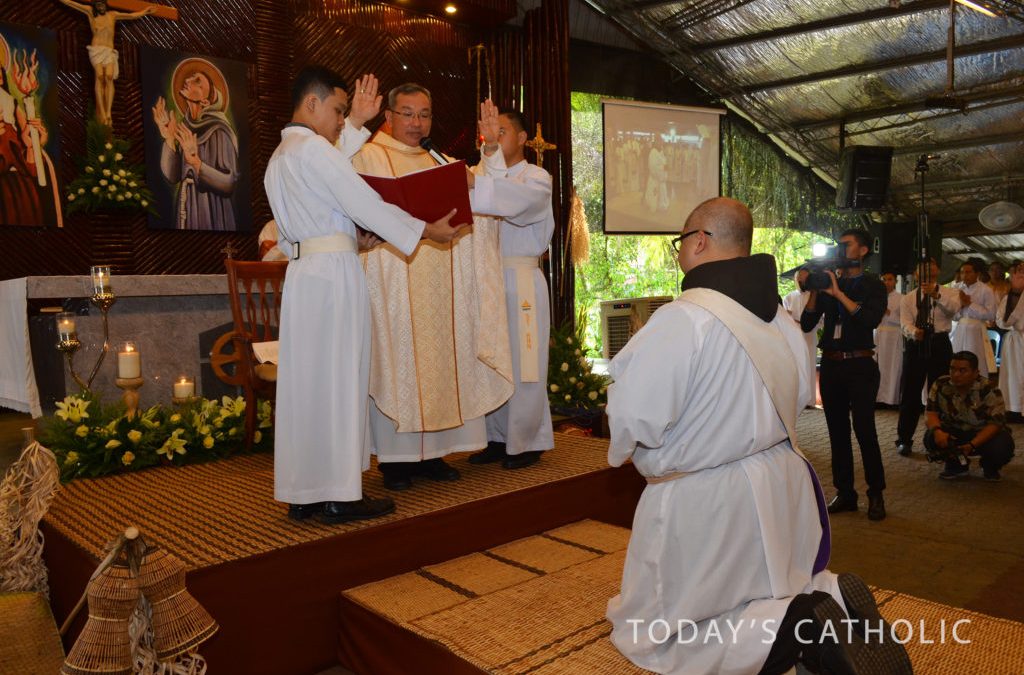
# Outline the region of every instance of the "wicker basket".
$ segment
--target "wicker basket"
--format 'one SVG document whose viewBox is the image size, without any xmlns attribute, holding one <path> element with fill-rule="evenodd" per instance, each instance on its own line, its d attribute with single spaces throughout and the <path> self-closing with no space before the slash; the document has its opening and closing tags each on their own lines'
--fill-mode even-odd
<svg viewBox="0 0 1024 675">
<path fill-rule="evenodd" d="M 140 566 L 138 580 L 140 589 L 152 606 L 152 625 L 157 656 L 161 661 L 168 661 L 179 655 L 195 651 L 199 644 L 208 639 L 218 630 L 218 626 L 209 614 L 187 590 L 185 584 L 185 565 L 165 549 L 154 547 L 148 550 Z"/>
<path fill-rule="evenodd" d="M 131 646 L 128 629 L 129 623 L 140 597 L 138 580 L 131 575 L 127 566 L 113 565 L 107 568 L 88 585 L 88 620 L 60 671 L 63 675 L 128 674 L 132 672 Z"/>
</svg>

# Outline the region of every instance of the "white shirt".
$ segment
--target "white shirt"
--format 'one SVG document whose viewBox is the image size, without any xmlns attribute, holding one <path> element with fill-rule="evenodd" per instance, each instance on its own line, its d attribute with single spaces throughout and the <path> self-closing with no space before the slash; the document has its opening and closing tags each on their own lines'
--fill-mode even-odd
<svg viewBox="0 0 1024 675">
<path fill-rule="evenodd" d="M 997 304 L 994 292 L 989 286 L 977 280 L 972 286 L 962 285 L 962 289 L 971 299 L 971 304 L 961 308 L 956 317 L 957 320 L 970 319 L 986 322 L 994 320 Z"/>
<path fill-rule="evenodd" d="M 953 317 L 960 308 L 959 289 L 939 286 L 939 299 L 932 298 L 932 310 L 931 315 L 935 333 L 947 333 L 951 331 Z M 916 329 L 917 313 L 917 292 L 915 288 L 904 295 L 901 301 L 900 321 L 904 335 L 913 340 Z"/>
</svg>

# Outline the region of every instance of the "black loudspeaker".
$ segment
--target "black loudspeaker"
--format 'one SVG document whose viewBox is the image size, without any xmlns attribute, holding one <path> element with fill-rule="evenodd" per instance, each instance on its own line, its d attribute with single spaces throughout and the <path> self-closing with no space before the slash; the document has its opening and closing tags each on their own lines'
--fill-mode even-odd
<svg viewBox="0 0 1024 675">
<path fill-rule="evenodd" d="M 880 225 L 878 238 L 879 246 L 878 258 L 874 262 L 879 274 L 892 271 L 898 275 L 911 274 L 916 257 L 915 253 L 917 229 L 915 223 L 888 223 Z"/>
<path fill-rule="evenodd" d="M 893 151 L 893 147 L 871 146 L 849 146 L 843 149 L 840 158 L 840 178 L 836 194 L 836 205 L 837 209 L 858 210 L 878 210 L 885 204 L 889 188 Z"/>
</svg>

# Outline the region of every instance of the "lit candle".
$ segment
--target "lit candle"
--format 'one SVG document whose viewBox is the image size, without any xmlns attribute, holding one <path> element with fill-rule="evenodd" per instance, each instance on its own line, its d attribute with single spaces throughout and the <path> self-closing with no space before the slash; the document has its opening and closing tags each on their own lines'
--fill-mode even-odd
<svg viewBox="0 0 1024 675">
<path fill-rule="evenodd" d="M 112 295 L 110 266 L 92 266 L 91 273 L 94 291 L 94 295 L 98 297 L 107 297 Z"/>
<path fill-rule="evenodd" d="M 68 341 L 75 337 L 76 333 L 76 326 L 73 313 L 67 312 L 61 312 L 56 315 L 56 324 L 60 341 Z"/>
<path fill-rule="evenodd" d="M 141 367 L 140 354 L 133 342 L 125 342 L 118 353 L 117 368 L 118 378 L 123 379 L 132 379 L 139 378 L 141 374 Z"/>
<path fill-rule="evenodd" d="M 195 386 L 194 381 L 190 380 L 184 376 L 181 376 L 173 385 L 173 398 L 182 399 L 193 397 L 195 392 Z"/>
</svg>

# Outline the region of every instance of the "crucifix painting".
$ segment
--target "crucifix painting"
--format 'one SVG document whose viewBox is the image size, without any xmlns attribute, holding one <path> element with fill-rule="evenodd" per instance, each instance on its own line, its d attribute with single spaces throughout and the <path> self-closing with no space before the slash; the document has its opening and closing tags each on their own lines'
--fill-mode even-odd
<svg viewBox="0 0 1024 675">
<path fill-rule="evenodd" d="M 58 0 L 63 4 L 84 14 L 88 18 L 92 35 L 91 44 L 87 47 L 90 61 L 95 72 L 96 121 L 107 127 L 112 125 L 112 108 L 114 97 L 114 81 L 119 77 L 119 64 L 118 53 L 115 47 L 115 23 L 120 20 L 135 20 L 151 14 L 157 14 L 166 18 L 177 18 L 177 11 L 170 8 L 139 1 L 131 2 L 116 2 L 120 6 L 138 7 L 138 11 L 126 12 L 111 11 L 106 0 L 95 0 L 91 3 L 68 0 Z"/>
<path fill-rule="evenodd" d="M 142 46 L 143 111 L 146 146 L 147 182 L 154 193 L 158 215 L 151 217 L 151 226 L 165 229 L 235 231 L 251 228 L 251 221 L 246 64 L 235 61 L 192 55 Z"/>
<path fill-rule="evenodd" d="M 56 84 L 56 33 L 38 28 L 0 23 L 0 225 L 62 225 L 62 213 L 56 163 L 59 154 L 58 119 Z"/>
</svg>

